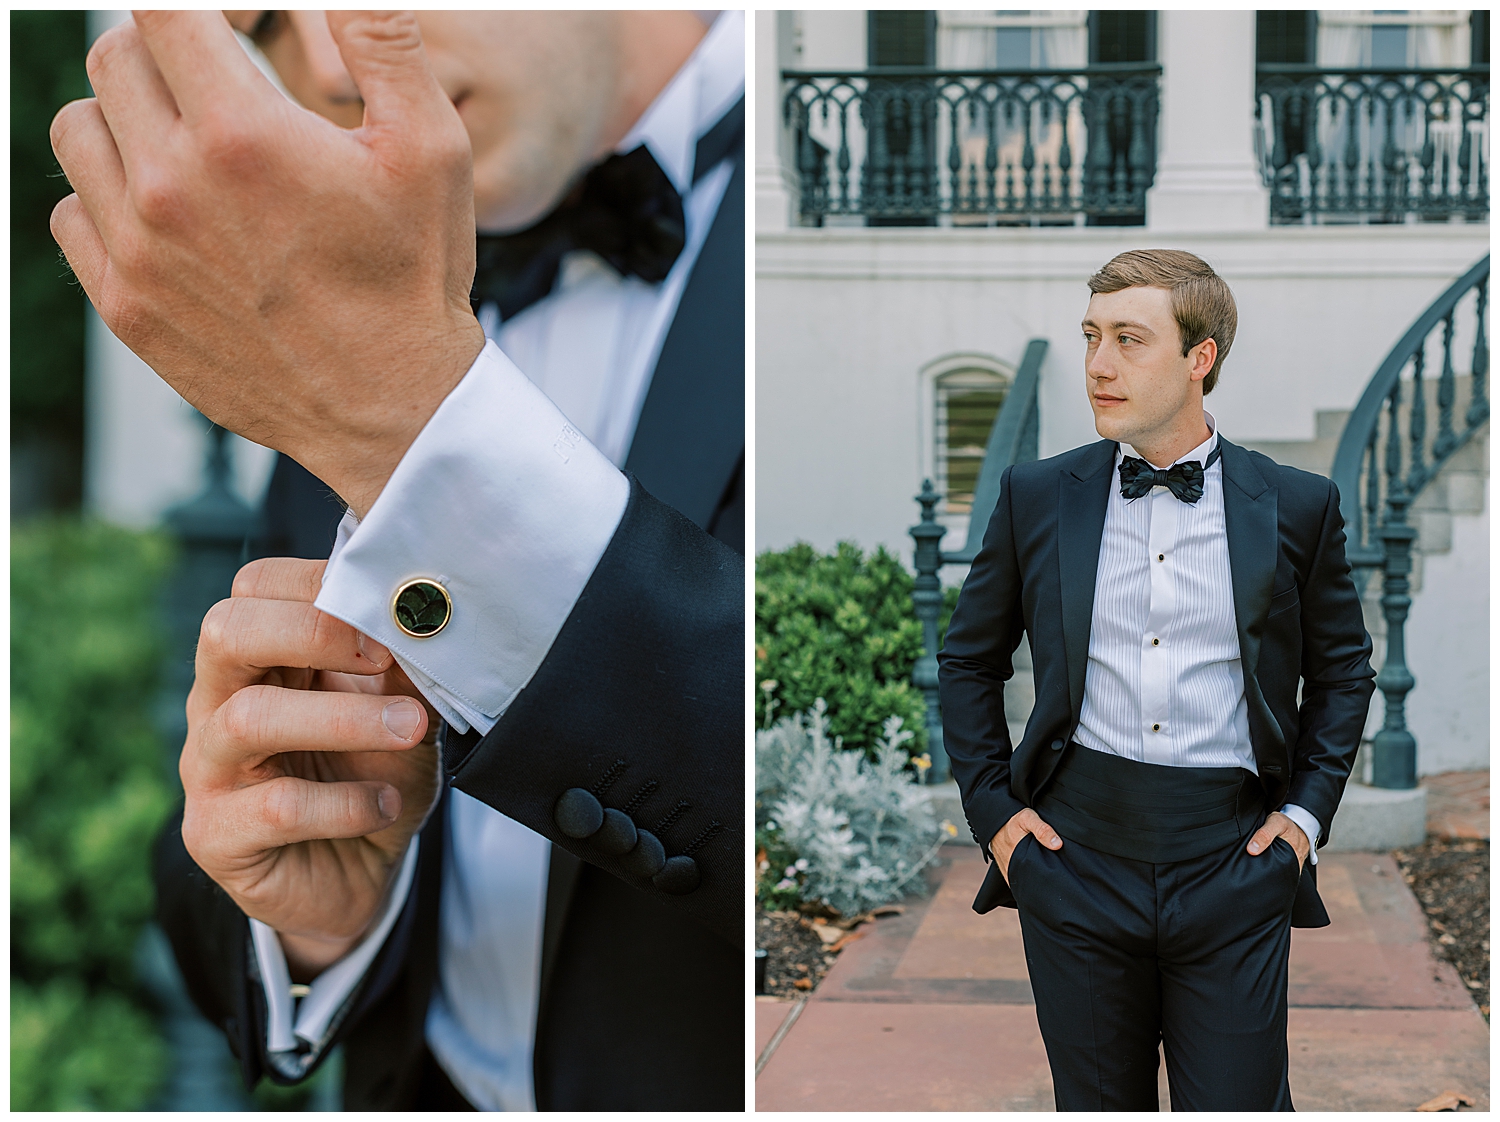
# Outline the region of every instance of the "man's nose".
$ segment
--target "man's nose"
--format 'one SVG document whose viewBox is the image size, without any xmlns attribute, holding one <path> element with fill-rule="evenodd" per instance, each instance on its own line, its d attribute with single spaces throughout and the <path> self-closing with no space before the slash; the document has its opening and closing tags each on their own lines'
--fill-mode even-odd
<svg viewBox="0 0 1500 1122">
<path fill-rule="evenodd" d="M 334 102 L 345 103 L 360 100 L 360 93 L 343 62 L 336 42 L 330 32 L 324 10 L 295 10 L 287 12 L 306 58 L 310 76 L 320 94 Z"/>
<path fill-rule="evenodd" d="M 1108 344 L 1102 342 L 1087 355 L 1085 367 L 1087 376 L 1092 379 L 1109 379 L 1114 377 L 1112 356 Z"/>
</svg>

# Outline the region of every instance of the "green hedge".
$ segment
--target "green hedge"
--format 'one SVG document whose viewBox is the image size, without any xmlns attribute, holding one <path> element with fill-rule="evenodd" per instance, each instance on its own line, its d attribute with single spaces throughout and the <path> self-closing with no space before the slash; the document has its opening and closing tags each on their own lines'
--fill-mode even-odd
<svg viewBox="0 0 1500 1122">
<path fill-rule="evenodd" d="M 45 522 L 12 526 L 11 979 L 11 1107 L 18 1110 L 139 1109 L 146 1107 L 167 1070 L 168 1054 L 149 999 L 137 984 L 132 956 L 142 927 L 154 910 L 148 852 L 174 798 L 162 741 L 151 719 L 162 649 L 157 617 L 158 587 L 171 559 L 164 540 L 93 523 Z"/>
<path fill-rule="evenodd" d="M 914 736 L 908 747 L 914 756 L 924 753 L 927 745 L 924 700 L 909 680 L 922 648 L 922 632 L 911 605 L 913 578 L 899 559 L 881 547 L 867 555 L 853 542 L 842 542 L 826 555 L 801 542 L 783 551 L 761 553 L 756 560 L 756 726 L 764 728 L 777 719 L 810 710 L 818 698 L 826 700 L 829 734 L 842 739 L 846 747 L 871 751 L 889 716 L 899 716 Z M 939 627 L 945 628 L 957 591 L 949 589 Z"/>
</svg>

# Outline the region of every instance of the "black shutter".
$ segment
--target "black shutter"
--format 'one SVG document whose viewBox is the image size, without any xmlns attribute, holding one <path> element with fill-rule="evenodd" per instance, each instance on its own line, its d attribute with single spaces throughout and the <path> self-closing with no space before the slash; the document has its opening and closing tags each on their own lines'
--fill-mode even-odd
<svg viewBox="0 0 1500 1122">
<path fill-rule="evenodd" d="M 1490 61 L 1489 45 L 1490 29 L 1490 10 L 1474 10 L 1470 17 L 1471 41 L 1471 65 L 1488 65 Z"/>
<path fill-rule="evenodd" d="M 1096 10 L 1088 13 L 1089 64 L 1130 63 L 1147 63 L 1156 61 L 1156 11 Z M 1111 134 L 1109 167 L 1117 166 L 1129 146 L 1131 129 L 1127 121 L 1113 121 L 1108 127 Z M 1144 215 L 1106 215 L 1090 214 L 1085 221 L 1090 226 L 1143 225 Z M 1154 106 L 1145 125 L 1145 140 L 1154 165 L 1156 147 Z M 1095 90 L 1107 86 L 1112 80 L 1095 75 L 1090 81 Z"/>
<path fill-rule="evenodd" d="M 1156 54 L 1156 11 L 1102 10 L 1088 13 L 1089 64 L 1111 63 L 1154 62 Z"/>
<path fill-rule="evenodd" d="M 885 147 L 901 165 L 906 184 L 923 184 L 918 193 L 936 206 L 937 172 L 933 134 L 936 122 L 936 109 L 929 94 L 921 97 L 919 84 L 925 80 L 886 80 L 871 78 L 868 87 L 868 101 L 873 104 L 884 98 L 886 109 L 882 116 Z M 933 67 L 935 63 L 936 11 L 873 11 L 868 12 L 867 50 L 869 67 L 896 66 Z M 935 226 L 935 213 L 910 215 L 870 215 L 865 218 L 868 226 Z M 912 131 L 919 125 L 923 130 L 920 136 Z"/>
<path fill-rule="evenodd" d="M 935 62 L 935 41 L 936 13 L 932 11 L 869 11 L 868 16 L 868 66 L 933 66 Z"/>
<path fill-rule="evenodd" d="M 1311 64 L 1316 62 L 1316 11 L 1256 11 L 1256 64 Z"/>
</svg>

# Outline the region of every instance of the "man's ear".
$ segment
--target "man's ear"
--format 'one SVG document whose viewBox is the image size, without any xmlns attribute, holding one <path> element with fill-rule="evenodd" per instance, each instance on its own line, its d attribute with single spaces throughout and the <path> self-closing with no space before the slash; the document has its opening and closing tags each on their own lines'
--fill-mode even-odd
<svg viewBox="0 0 1500 1122">
<path fill-rule="evenodd" d="M 1194 381 L 1202 381 L 1212 369 L 1217 358 L 1217 345 L 1214 339 L 1210 337 L 1189 350 L 1187 357 L 1191 363 L 1190 372 L 1190 378 Z"/>
</svg>

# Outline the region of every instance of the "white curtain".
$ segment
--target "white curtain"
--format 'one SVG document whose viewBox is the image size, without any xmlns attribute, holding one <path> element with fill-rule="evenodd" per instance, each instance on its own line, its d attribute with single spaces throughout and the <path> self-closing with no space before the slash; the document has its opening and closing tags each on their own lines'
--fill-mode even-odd
<svg viewBox="0 0 1500 1122">
<path fill-rule="evenodd" d="M 977 11 L 955 10 L 938 12 L 937 66 L 943 69 L 990 69 L 1004 67 L 1067 68 L 1085 66 L 1087 61 L 1086 11 Z"/>
<path fill-rule="evenodd" d="M 1351 22 L 1367 13 L 1352 11 L 1330 11 L 1321 15 L 1316 38 L 1316 61 L 1319 66 L 1329 68 L 1366 66 L 1370 57 L 1370 25 Z"/>
<path fill-rule="evenodd" d="M 1466 67 L 1468 63 L 1467 40 L 1469 36 L 1467 26 L 1460 28 L 1456 21 L 1451 23 L 1422 25 L 1412 28 L 1415 45 L 1415 65 L 1419 67 Z"/>
<path fill-rule="evenodd" d="M 1466 12 L 1452 11 L 1391 12 L 1391 16 L 1410 15 L 1411 23 L 1405 23 L 1398 19 L 1380 19 L 1381 26 L 1405 26 L 1407 42 L 1406 58 L 1398 65 L 1422 67 L 1460 67 L 1468 64 L 1468 33 Z M 1317 63 L 1325 68 L 1374 66 L 1372 54 L 1374 18 L 1373 11 L 1327 11 L 1320 14 L 1317 38 Z"/>
<path fill-rule="evenodd" d="M 1085 12 L 1056 12 L 1056 16 L 1078 16 L 1078 22 L 1071 26 L 1053 26 L 1040 29 L 1036 33 L 1040 40 L 1041 53 L 1043 60 L 1039 65 L 1052 68 L 1065 68 L 1082 67 L 1087 64 L 1088 38 Z"/>
<path fill-rule="evenodd" d="M 965 12 L 941 11 L 938 16 L 938 34 L 936 46 L 936 63 L 939 68 L 951 70 L 990 69 L 995 67 L 994 37 L 987 28 L 955 25 L 954 21 L 972 15 Z M 987 15 L 992 13 L 972 13 L 979 15 Z"/>
</svg>

